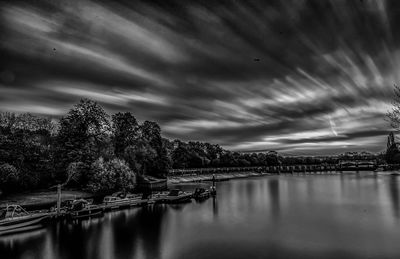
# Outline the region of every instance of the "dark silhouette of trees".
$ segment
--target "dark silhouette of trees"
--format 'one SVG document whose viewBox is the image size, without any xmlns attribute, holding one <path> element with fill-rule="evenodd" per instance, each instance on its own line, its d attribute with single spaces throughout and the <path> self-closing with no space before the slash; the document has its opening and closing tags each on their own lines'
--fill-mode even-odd
<svg viewBox="0 0 400 259">
<path fill-rule="evenodd" d="M 139 137 L 139 126 L 137 121 L 135 117 L 129 112 L 123 113 L 118 113 L 112 116 L 113 129 L 114 143 L 114 151 L 116 156 L 120 158 L 124 158 L 126 148 L 131 145 L 135 145 L 135 143 Z"/>
<path fill-rule="evenodd" d="M 11 185 L 17 189 L 25 188 L 28 189 L 46 185 L 51 177 L 52 159 L 52 133 L 54 126 L 52 122 L 48 119 L 28 114 L 22 114 L 18 115 L 11 113 L 0 113 L 0 166 L 3 165 L 3 172 L 16 171 L 12 175 L 18 174 L 18 183 Z"/>
<path fill-rule="evenodd" d="M 149 171 L 152 166 L 152 164 L 155 160 L 157 156 L 156 151 L 151 147 L 149 143 L 139 139 L 132 145 L 128 146 L 125 150 L 125 156 L 124 154 L 125 159 L 133 170 L 137 173 L 140 178 L 143 178 Z"/>
<path fill-rule="evenodd" d="M 140 127 L 140 138 L 142 142 L 148 143 L 151 149 L 155 151 L 155 156 L 153 161 L 146 167 L 148 175 L 152 175 L 158 177 L 166 177 L 170 165 L 166 150 L 162 140 L 161 134 L 161 130 L 158 124 L 154 122 L 149 121 L 145 121 Z"/>
<path fill-rule="evenodd" d="M 66 169 L 70 163 L 77 162 L 81 163 L 80 171 L 81 178 L 79 181 L 80 185 L 87 185 L 89 178 L 91 164 L 98 158 L 103 155 L 110 143 L 110 135 L 111 131 L 109 117 L 100 105 L 93 101 L 88 99 L 83 99 L 78 103 L 60 120 L 60 127 L 56 141 L 56 147 L 55 151 L 56 165 L 58 173 L 58 178 L 62 179 L 66 177 Z"/>
<path fill-rule="evenodd" d="M 397 144 L 395 141 L 394 133 L 392 132 L 390 132 L 388 136 L 387 147 L 385 157 L 386 162 L 392 164 L 396 163 L 400 163 L 400 152 Z"/>
<path fill-rule="evenodd" d="M 398 85 L 394 85 L 394 98 L 392 104 L 392 110 L 386 114 L 387 118 L 390 123 L 390 124 L 395 131 L 398 131 L 400 128 L 400 88 Z M 388 163 L 400 163 L 400 152 L 396 142 L 395 141 L 394 133 L 392 132 L 391 131 L 388 137 L 386 154 L 385 158 Z"/>
<path fill-rule="evenodd" d="M 94 192 L 105 192 L 121 189 L 131 189 L 136 181 L 146 180 L 150 176 L 158 178 L 165 178 L 170 168 L 238 167 L 308 164 L 337 163 L 339 158 L 291 157 L 282 157 L 276 151 L 252 153 L 235 152 L 223 149 L 220 145 L 196 141 L 185 142 L 178 140 L 171 141 L 161 137 L 161 128 L 156 122 L 146 121 L 139 123 L 131 112 L 117 113 L 110 117 L 98 103 L 88 99 L 83 99 L 75 105 L 57 123 L 51 119 L 30 114 L 0 113 L 0 190 L 6 192 L 40 188 L 47 188 L 56 184 L 65 183 L 90 190 Z M 388 150 L 398 150 L 393 135 Z M 392 117 L 400 111 L 400 106 L 396 106 Z M 398 153 L 393 151 L 393 157 L 398 157 Z M 345 154 L 341 159 L 347 158 Z"/>
<path fill-rule="evenodd" d="M 137 172 L 140 179 L 147 175 L 158 177 L 165 177 L 170 164 L 166 149 L 161 136 L 161 130 L 158 124 L 150 121 L 146 121 L 141 124 L 138 123 L 134 116 L 131 113 L 128 112 L 124 113 L 118 113 L 112 116 L 114 143 L 114 150 L 116 156 L 127 161 L 131 168 Z"/>
<path fill-rule="evenodd" d="M 14 166 L 6 163 L 1 165 L 0 166 L 0 195 L 2 191 L 7 192 L 9 192 L 16 189 L 19 189 L 20 173 Z"/>
</svg>

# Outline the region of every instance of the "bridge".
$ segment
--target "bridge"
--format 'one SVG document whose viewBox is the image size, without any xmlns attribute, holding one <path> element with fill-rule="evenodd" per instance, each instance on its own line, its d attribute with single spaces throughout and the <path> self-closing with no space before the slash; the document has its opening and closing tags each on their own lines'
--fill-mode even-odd
<svg viewBox="0 0 400 259">
<path fill-rule="evenodd" d="M 273 174 L 286 173 L 298 173 L 313 174 L 340 173 L 344 171 L 366 171 L 375 170 L 378 166 L 375 161 L 341 161 L 337 164 L 329 164 L 307 165 L 287 165 L 265 166 L 239 167 L 229 167 L 207 168 L 197 168 L 175 169 L 169 169 L 169 176 L 192 175 L 213 174 L 224 173 L 247 172 L 269 173 Z"/>
</svg>

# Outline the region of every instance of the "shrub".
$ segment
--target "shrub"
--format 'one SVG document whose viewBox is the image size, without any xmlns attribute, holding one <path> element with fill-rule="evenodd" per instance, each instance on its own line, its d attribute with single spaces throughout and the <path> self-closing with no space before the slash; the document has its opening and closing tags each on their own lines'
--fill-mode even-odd
<svg viewBox="0 0 400 259">
<path fill-rule="evenodd" d="M 135 174 L 129 167 L 124 160 L 116 158 L 106 161 L 101 157 L 92 164 L 90 177 L 88 185 L 88 189 L 93 192 L 98 193 L 106 193 L 114 191 L 125 191 L 132 190 L 136 182 L 136 178 Z"/>
<path fill-rule="evenodd" d="M 19 187 L 19 181 L 21 177 L 20 172 L 12 165 L 5 163 L 7 164 L 4 164 L 0 165 L 0 187 L 3 191 L 8 192 L 12 191 Z"/>
</svg>

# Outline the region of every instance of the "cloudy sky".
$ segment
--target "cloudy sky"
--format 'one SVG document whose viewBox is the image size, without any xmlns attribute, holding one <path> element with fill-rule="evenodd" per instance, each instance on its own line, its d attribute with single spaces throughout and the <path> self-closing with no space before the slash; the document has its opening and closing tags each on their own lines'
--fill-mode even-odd
<svg viewBox="0 0 400 259">
<path fill-rule="evenodd" d="M 399 83 L 400 55 L 400 39 L 398 29 L 400 22 L 400 1 L 300 1 L 227 1 L 110 1 L 35 1 L 0 1 L 0 111 L 29 112 L 58 118 L 83 96 L 96 100 L 109 112 L 130 111 L 140 120 L 152 120 L 160 123 L 165 137 L 212 142 L 233 150 L 276 150 L 289 154 L 329 154 L 355 150 L 382 151 L 390 128 L 384 116 L 390 108 L 394 83 Z"/>
</svg>

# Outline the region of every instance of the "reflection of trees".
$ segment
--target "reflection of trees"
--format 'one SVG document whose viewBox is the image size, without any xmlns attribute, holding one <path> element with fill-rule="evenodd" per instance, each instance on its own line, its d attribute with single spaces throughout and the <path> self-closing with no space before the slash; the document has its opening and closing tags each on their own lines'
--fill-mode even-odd
<svg viewBox="0 0 400 259">
<path fill-rule="evenodd" d="M 72 222 L 65 221 L 63 222 L 58 222 L 48 229 L 47 235 L 53 242 L 53 248 L 56 254 L 62 255 L 62 258 L 100 258 L 97 244 L 99 244 L 103 227 L 101 218 L 93 218 L 95 219 L 83 220 L 76 220 Z"/>
<path fill-rule="evenodd" d="M 16 234 L 1 236 L 0 243 L 0 258 L 22 258 L 26 251 L 31 251 L 31 255 L 33 255 L 37 258 L 44 258 L 42 254 L 43 251 L 42 246 L 45 241 L 44 229 L 28 232 L 24 232 Z"/>
<path fill-rule="evenodd" d="M 270 179 L 268 182 L 270 196 L 271 198 L 271 205 L 272 203 L 271 209 L 274 217 L 278 218 L 278 217 L 280 213 L 280 206 L 279 187 L 279 180 L 277 179 Z"/>
<path fill-rule="evenodd" d="M 161 240 L 162 232 L 163 218 L 166 212 L 167 208 L 165 205 L 158 205 L 156 206 L 150 206 L 142 208 L 137 216 L 138 219 L 136 229 L 138 234 L 143 240 L 143 250 L 146 251 L 146 256 L 149 258 L 161 258 L 160 251 Z"/>
<path fill-rule="evenodd" d="M 157 205 L 153 206 L 146 206 L 141 208 L 133 215 L 119 218 L 118 221 L 113 222 L 112 240 L 114 244 L 115 258 L 133 258 L 131 257 L 136 254 L 135 248 L 137 250 L 139 245 L 143 246 L 142 249 L 146 258 L 160 258 L 160 249 L 162 232 L 163 218 L 167 209 L 166 205 Z M 137 243 L 139 239 L 142 242 Z"/>
<path fill-rule="evenodd" d="M 390 199 L 392 203 L 393 211 L 396 218 L 400 218 L 400 204 L 399 190 L 398 183 L 399 185 L 398 178 L 395 176 L 391 176 L 389 185 L 389 189 Z"/>
<path fill-rule="evenodd" d="M 162 232 L 163 218 L 167 209 L 166 205 L 158 205 L 156 206 L 148 206 L 132 210 L 121 211 L 116 213 L 107 213 L 101 218 L 70 222 L 68 221 L 63 221 L 52 224 L 48 227 L 43 235 L 36 235 L 18 239 L 8 239 L 0 240 L 0 251 L 2 251 L 0 258 L 21 258 L 26 251 L 31 251 L 35 258 L 46 258 L 50 255 L 61 256 L 61 258 L 83 258 L 94 259 L 107 258 L 111 259 L 122 258 L 133 258 L 139 251 L 144 253 L 145 258 L 161 258 L 160 249 Z"/>
<path fill-rule="evenodd" d="M 214 195 L 214 197 L 212 197 L 213 213 L 216 218 L 218 215 L 218 206 L 217 199 Z"/>
</svg>

